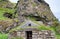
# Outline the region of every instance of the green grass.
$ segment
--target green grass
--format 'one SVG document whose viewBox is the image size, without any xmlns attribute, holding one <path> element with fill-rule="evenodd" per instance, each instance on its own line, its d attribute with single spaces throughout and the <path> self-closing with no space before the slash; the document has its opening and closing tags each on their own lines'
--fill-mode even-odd
<svg viewBox="0 0 60 39">
<path fill-rule="evenodd" d="M 8 39 L 8 35 L 6 34 L 0 34 L 0 39 Z"/>
<path fill-rule="evenodd" d="M 60 39 L 60 35 L 57 34 L 56 37 L 56 39 Z"/>
<path fill-rule="evenodd" d="M 0 20 L 5 20 L 9 18 L 3 16 L 3 15 L 5 12 L 12 13 L 13 14 L 15 10 L 13 9 L 4 8 L 0 8 Z"/>
<path fill-rule="evenodd" d="M 36 29 L 43 30 L 49 30 L 54 31 L 54 29 L 47 26 L 38 26 L 38 28 Z"/>
</svg>

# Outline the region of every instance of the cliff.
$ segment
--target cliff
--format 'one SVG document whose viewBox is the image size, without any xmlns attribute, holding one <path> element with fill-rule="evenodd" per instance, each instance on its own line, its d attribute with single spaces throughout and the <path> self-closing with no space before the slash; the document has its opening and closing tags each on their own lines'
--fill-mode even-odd
<svg viewBox="0 0 60 39">
<path fill-rule="evenodd" d="M 21 22 L 22 22 L 28 19 L 32 19 L 31 18 L 35 20 L 36 21 L 43 21 L 44 23 L 49 22 L 53 21 L 52 22 L 55 20 L 56 20 L 56 18 L 53 14 L 50 8 L 48 3 L 47 3 L 43 0 L 19 0 L 16 7 L 17 7 L 17 11 L 16 12 L 18 13 L 18 17 L 20 21 Z"/>
</svg>

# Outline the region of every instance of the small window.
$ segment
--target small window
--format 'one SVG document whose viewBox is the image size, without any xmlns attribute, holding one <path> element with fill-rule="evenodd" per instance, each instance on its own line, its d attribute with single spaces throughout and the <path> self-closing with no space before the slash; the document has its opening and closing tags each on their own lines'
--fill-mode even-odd
<svg viewBox="0 0 60 39">
<path fill-rule="evenodd" d="M 31 26 L 31 24 L 27 25 L 30 26 Z"/>
</svg>

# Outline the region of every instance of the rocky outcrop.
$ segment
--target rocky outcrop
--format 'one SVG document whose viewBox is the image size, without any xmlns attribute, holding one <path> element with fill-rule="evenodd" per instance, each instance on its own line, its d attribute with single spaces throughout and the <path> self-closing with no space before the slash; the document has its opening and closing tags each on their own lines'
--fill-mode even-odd
<svg viewBox="0 0 60 39">
<path fill-rule="evenodd" d="M 8 33 L 9 31 L 10 30 L 18 25 L 18 23 L 14 20 L 10 19 L 12 20 L 7 20 L 3 21 L 5 20 L 0 20 L 0 32 L 3 33 Z"/>
<path fill-rule="evenodd" d="M 39 17 L 39 21 L 42 17 L 44 19 L 43 22 L 49 21 L 52 21 L 56 19 L 51 10 L 50 9 L 49 4 L 47 3 L 43 0 L 19 0 L 17 4 L 17 9 L 18 17 L 20 21 L 21 22 L 22 22 L 26 19 L 29 19 L 27 17 L 31 16 L 32 14 L 32 17 L 36 16 L 34 17 Z M 44 20 L 45 20 L 46 21 L 44 21 Z"/>
<path fill-rule="evenodd" d="M 8 0 L 0 0 L 0 7 L 5 8 L 9 8 L 10 9 L 14 8 L 15 5 Z"/>
<path fill-rule="evenodd" d="M 10 13 L 6 12 L 2 15 L 5 17 L 12 19 L 12 16 L 14 16 Z"/>
</svg>

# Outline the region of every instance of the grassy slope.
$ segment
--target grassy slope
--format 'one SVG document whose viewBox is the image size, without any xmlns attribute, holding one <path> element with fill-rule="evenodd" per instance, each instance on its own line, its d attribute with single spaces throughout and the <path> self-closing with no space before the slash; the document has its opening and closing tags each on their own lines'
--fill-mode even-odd
<svg viewBox="0 0 60 39">
<path fill-rule="evenodd" d="M 14 9 L 2 8 L 0 8 L 0 20 L 10 20 L 10 19 L 3 16 L 4 12 L 8 12 L 13 14 L 14 13 Z M 38 27 L 38 29 L 43 29 L 44 30 L 49 29 L 50 30 L 54 30 L 54 28 L 52 28 L 41 26 L 42 27 Z M 7 35 L 5 34 L 0 34 L 0 39 L 7 39 Z M 56 35 L 57 39 L 60 39 L 60 35 L 56 34 L 58 35 Z M 3 36 L 3 37 L 2 38 L 2 36 Z"/>
<path fill-rule="evenodd" d="M 5 12 L 12 13 L 13 14 L 15 10 L 14 9 L 2 8 L 3 5 L 4 7 L 7 2 L 1 2 L 3 0 L 0 0 L 0 3 L 1 3 L 0 6 L 0 21 L 3 20 L 3 21 L 8 20 L 12 20 L 8 18 L 3 16 L 3 15 Z M 1 34 L 0 32 L 0 39 L 8 39 L 8 34 Z"/>
<path fill-rule="evenodd" d="M 6 34 L 0 34 L 0 39 L 8 39 L 8 35 Z"/>
<path fill-rule="evenodd" d="M 3 20 L 3 21 L 8 20 L 12 20 L 8 18 L 3 16 L 3 14 L 6 12 L 14 14 L 12 13 L 14 13 L 14 9 L 2 8 L 1 9 L 1 5 L 4 5 L 5 3 L 4 1 L 3 4 L 0 5 L 0 21 Z M 0 39 L 8 39 L 8 35 L 6 34 L 0 34 Z M 0 0 L 0 1 L 1 1 L 2 0 Z"/>
<path fill-rule="evenodd" d="M 10 19 L 3 16 L 4 12 L 8 12 L 13 14 L 14 13 L 14 9 L 2 8 L 0 8 L 0 20 L 10 20 Z M 49 27 L 45 26 L 42 26 L 37 28 L 41 30 L 47 30 L 45 29 L 49 30 L 53 30 L 55 32 L 54 28 Z M 0 39 L 7 39 L 8 35 L 6 34 L 0 34 Z M 60 39 L 60 35 L 56 34 L 58 35 L 56 35 L 57 39 Z M 31 19 L 32 19 L 32 18 L 31 17 Z M 34 20 L 34 19 L 33 18 L 33 20 Z"/>
<path fill-rule="evenodd" d="M 3 16 L 4 12 L 8 12 L 13 14 L 14 10 L 13 9 L 9 9 L 5 8 L 4 10 L 4 8 L 0 8 L 0 20 L 11 20 Z M 49 27 L 51 28 L 42 26 L 37 28 L 43 30 L 49 29 L 47 30 L 54 30 L 54 28 Z M 0 39 L 7 39 L 7 35 L 5 34 L 0 34 Z M 60 35 L 56 34 L 58 35 L 56 35 L 57 39 L 60 39 Z M 3 37 L 2 38 L 2 36 L 3 36 Z"/>
<path fill-rule="evenodd" d="M 0 20 L 4 20 L 9 19 L 5 17 L 2 15 L 6 12 L 12 13 L 13 15 L 14 10 L 12 9 L 4 8 L 0 8 Z"/>
<path fill-rule="evenodd" d="M 13 14 L 14 13 L 14 9 L 2 8 L 0 8 L 0 21 L 3 20 L 3 21 L 8 20 L 12 20 L 8 18 L 3 16 L 4 12 L 8 12 Z M 0 39 L 7 39 L 8 37 L 8 35 L 6 34 L 0 34 Z"/>
</svg>

